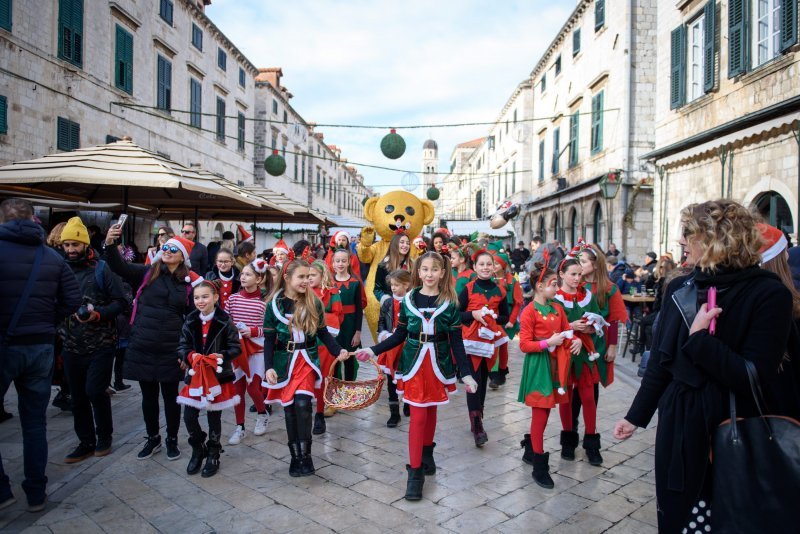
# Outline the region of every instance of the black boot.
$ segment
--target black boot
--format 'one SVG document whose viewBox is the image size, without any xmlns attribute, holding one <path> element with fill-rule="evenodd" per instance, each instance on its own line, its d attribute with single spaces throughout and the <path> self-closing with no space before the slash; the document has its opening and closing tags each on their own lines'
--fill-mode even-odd
<svg viewBox="0 0 800 534">
<path fill-rule="evenodd" d="M 192 449 L 192 454 L 186 469 L 188 474 L 191 475 L 197 474 L 201 469 L 204 458 L 207 456 L 208 452 L 205 443 L 207 435 L 202 431 L 199 435 L 190 435 L 188 442 Z"/>
<path fill-rule="evenodd" d="M 583 447 L 585 450 L 587 458 L 590 464 L 594 466 L 602 466 L 603 459 L 600 453 L 600 434 L 585 434 L 583 440 Z"/>
<path fill-rule="evenodd" d="M 520 445 L 524 450 L 523 456 L 522 458 L 523 462 L 529 465 L 533 465 L 533 460 L 534 454 L 531 443 L 530 434 L 524 434 L 524 439 L 520 441 Z"/>
<path fill-rule="evenodd" d="M 506 377 L 509 373 L 509 372 L 508 368 L 500 368 L 498 371 L 498 384 L 501 386 L 505 385 L 506 381 Z"/>
<path fill-rule="evenodd" d="M 406 490 L 405 499 L 409 501 L 419 501 L 422 497 L 422 491 L 425 479 L 424 466 L 415 469 L 407 464 L 406 467 L 408 474 L 407 488 Z"/>
<path fill-rule="evenodd" d="M 533 469 L 532 476 L 535 482 L 540 486 L 547 489 L 551 489 L 554 488 L 554 483 L 549 473 L 549 453 L 539 454 L 533 453 Z"/>
<path fill-rule="evenodd" d="M 389 405 L 390 413 L 390 417 L 385 425 L 390 428 L 394 428 L 397 427 L 401 419 L 400 414 L 399 405 L 398 401 L 390 401 Z"/>
<path fill-rule="evenodd" d="M 314 417 L 314 421 L 312 433 L 314 435 L 318 435 L 326 433 L 326 424 L 325 419 L 323 413 L 316 413 Z"/>
<path fill-rule="evenodd" d="M 501 384 L 500 379 L 501 381 L 500 372 L 498 371 L 489 371 L 489 383 L 488 385 L 490 389 L 495 390 L 499 388 Z"/>
<path fill-rule="evenodd" d="M 422 466 L 424 469 L 424 474 L 429 476 L 430 475 L 434 475 L 436 472 L 436 466 L 433 454 L 436 444 L 435 442 L 430 445 L 423 446 L 422 457 Z"/>
<path fill-rule="evenodd" d="M 315 473 L 315 469 L 311 455 L 311 439 L 299 442 L 300 451 L 299 476 L 308 476 Z"/>
<path fill-rule="evenodd" d="M 404 403 L 403 406 L 403 415 L 406 417 L 410 417 L 410 405 L 406 403 Z"/>
<path fill-rule="evenodd" d="M 482 447 L 488 440 L 488 436 L 483 427 L 481 411 L 477 410 L 469 412 L 471 426 L 471 430 L 473 434 L 476 447 Z"/>
<path fill-rule="evenodd" d="M 288 444 L 291 456 L 289 471 L 290 477 L 297 477 L 302 476 L 301 474 L 300 467 L 301 463 L 300 459 L 301 455 L 300 445 L 298 441 L 288 442 Z"/>
<path fill-rule="evenodd" d="M 202 470 L 201 477 L 206 478 L 211 477 L 215 475 L 219 469 L 220 463 L 220 458 L 221 446 L 219 441 L 213 441 L 209 440 L 207 444 L 207 455 L 205 464 Z"/>
<path fill-rule="evenodd" d="M 561 431 L 560 442 L 562 447 L 561 456 L 563 459 L 571 461 L 575 460 L 575 450 L 579 443 L 578 433 L 574 431 Z"/>
</svg>

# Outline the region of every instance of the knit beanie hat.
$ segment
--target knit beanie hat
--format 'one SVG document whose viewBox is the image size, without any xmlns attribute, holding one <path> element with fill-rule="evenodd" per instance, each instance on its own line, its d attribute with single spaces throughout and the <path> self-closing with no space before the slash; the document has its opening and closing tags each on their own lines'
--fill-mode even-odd
<svg viewBox="0 0 800 534">
<path fill-rule="evenodd" d="M 89 246 L 90 242 L 90 239 L 87 228 L 79 217 L 76 216 L 69 219 L 69 220 L 61 232 L 61 241 L 74 241 L 83 243 Z"/>
</svg>

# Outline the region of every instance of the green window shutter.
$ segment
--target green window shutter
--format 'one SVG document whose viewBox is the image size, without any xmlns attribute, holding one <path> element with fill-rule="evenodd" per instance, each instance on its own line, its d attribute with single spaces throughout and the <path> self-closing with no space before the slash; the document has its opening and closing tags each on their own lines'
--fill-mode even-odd
<svg viewBox="0 0 800 534">
<path fill-rule="evenodd" d="M 225 138 L 225 101 L 221 98 L 217 96 L 217 104 L 216 108 L 217 113 L 216 122 L 216 134 L 217 140 L 224 142 Z"/>
<path fill-rule="evenodd" d="M 559 173 L 559 169 L 560 139 L 560 128 L 555 128 L 553 131 L 553 148 L 551 170 L 554 175 Z"/>
<path fill-rule="evenodd" d="M 579 123 L 579 112 L 576 111 L 570 118 L 570 123 L 569 127 L 570 129 L 569 152 L 569 168 L 576 166 L 578 162 L 578 145 Z"/>
<path fill-rule="evenodd" d="M 596 0 L 595 7 L 595 32 L 602 28 L 605 24 L 605 0 Z"/>
<path fill-rule="evenodd" d="M 190 125 L 197 128 L 201 128 L 202 122 L 202 88 L 201 83 L 197 80 L 191 77 L 190 82 Z"/>
<path fill-rule="evenodd" d="M 716 80 L 715 58 L 716 56 L 716 7 L 715 0 L 710 0 L 704 8 L 704 93 L 713 90 Z"/>
<path fill-rule="evenodd" d="M 74 122 L 70 122 L 69 135 L 69 142 L 70 150 L 74 150 L 80 148 L 80 125 Z"/>
<path fill-rule="evenodd" d="M 798 35 L 798 31 L 797 27 L 798 21 L 798 0 L 783 0 L 781 7 L 780 36 L 781 44 L 781 52 L 785 52 L 790 48 L 797 43 Z"/>
<path fill-rule="evenodd" d="M 244 151 L 245 147 L 245 117 L 243 113 L 239 112 L 237 119 L 237 146 L 239 150 Z M 285 154 L 285 147 L 284 152 Z"/>
<path fill-rule="evenodd" d="M 602 151 L 603 147 L 603 107 L 604 93 L 602 91 L 593 97 L 592 102 L 592 117 L 591 140 L 591 154 L 593 155 Z"/>
<path fill-rule="evenodd" d="M 4 96 L 0 96 L 0 134 L 7 134 L 8 130 L 7 117 L 7 98 Z"/>
<path fill-rule="evenodd" d="M 80 147 L 80 126 L 79 124 L 60 117 L 57 117 L 57 150 L 70 151 Z"/>
<path fill-rule="evenodd" d="M 157 59 L 157 107 L 162 110 L 169 111 L 171 107 L 171 63 L 162 56 L 158 54 Z"/>
<path fill-rule="evenodd" d="M 543 182 L 544 178 L 544 157 L 545 143 L 543 139 L 539 143 L 539 151 L 538 174 L 538 178 L 539 182 Z"/>
<path fill-rule="evenodd" d="M 115 83 L 116 87 L 132 94 L 133 46 L 133 36 L 117 24 L 116 30 L 115 67 Z"/>
<path fill-rule="evenodd" d="M 747 50 L 749 46 L 747 35 L 747 29 L 748 19 L 747 12 L 749 5 L 748 0 L 729 0 L 728 7 L 728 55 L 729 59 L 728 72 L 729 78 L 745 73 L 748 66 L 747 61 L 748 57 Z"/>
<path fill-rule="evenodd" d="M 670 89 L 670 109 L 675 109 L 681 106 L 685 103 L 686 83 L 686 27 L 683 24 L 671 32 Z"/>
<path fill-rule="evenodd" d="M 0 27 L 9 31 L 13 30 L 12 29 L 12 0 L 0 0 Z"/>
</svg>

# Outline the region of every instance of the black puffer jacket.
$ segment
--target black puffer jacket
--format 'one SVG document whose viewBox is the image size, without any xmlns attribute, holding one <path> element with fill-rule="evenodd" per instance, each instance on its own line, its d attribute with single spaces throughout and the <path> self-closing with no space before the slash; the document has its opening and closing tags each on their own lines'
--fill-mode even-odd
<svg viewBox="0 0 800 534">
<path fill-rule="evenodd" d="M 135 315 L 124 363 L 123 375 L 125 379 L 150 382 L 178 382 L 184 377 L 179 365 L 178 345 L 185 317 L 193 307 L 191 299 L 191 286 L 184 279 L 180 279 L 170 273 L 166 266 L 159 262 L 161 269 L 158 277 L 149 285 L 143 289 L 136 304 Z M 142 283 L 150 267 L 136 264 L 129 264 L 124 261 L 115 247 L 106 247 L 106 258 L 110 267 L 130 284 L 135 294 Z"/>
<path fill-rule="evenodd" d="M 241 353 L 241 349 L 238 332 L 229 315 L 218 307 L 215 311 L 205 343 L 203 343 L 202 328 L 202 323 L 199 310 L 192 311 L 188 316 L 183 326 L 178 350 L 181 358 L 189 364 L 188 356 L 194 352 L 206 355 L 216 353 L 222 355 L 221 373 L 216 373 L 219 383 L 232 382 L 235 377 L 231 362 Z"/>
<path fill-rule="evenodd" d="M 17 324 L 14 337 L 9 340 L 10 345 L 46 344 L 54 342 L 57 324 L 67 316 L 77 310 L 81 303 L 81 293 L 76 278 L 61 256 L 49 247 L 45 247 L 39 273 L 26 306 Z M 0 225 L 0 272 L 2 276 L 0 287 L 0 336 L 6 333 L 12 316 L 21 297 L 32 268 L 37 247 L 44 247 L 45 237 L 44 229 L 31 220 L 13 220 Z"/>
</svg>

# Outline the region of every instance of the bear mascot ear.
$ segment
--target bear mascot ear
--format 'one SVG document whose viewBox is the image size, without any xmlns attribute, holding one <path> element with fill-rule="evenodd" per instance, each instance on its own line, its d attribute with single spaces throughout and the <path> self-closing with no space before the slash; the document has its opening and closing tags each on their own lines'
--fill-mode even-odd
<svg viewBox="0 0 800 534">
<path fill-rule="evenodd" d="M 435 210 L 434 206 L 432 202 L 426 199 L 420 199 L 422 205 L 424 217 L 424 225 L 430 224 L 434 219 L 435 214 Z"/>
<path fill-rule="evenodd" d="M 364 216 L 367 221 L 374 224 L 376 220 L 374 215 L 374 211 L 377 203 L 380 197 L 369 197 L 364 206 Z"/>
</svg>

